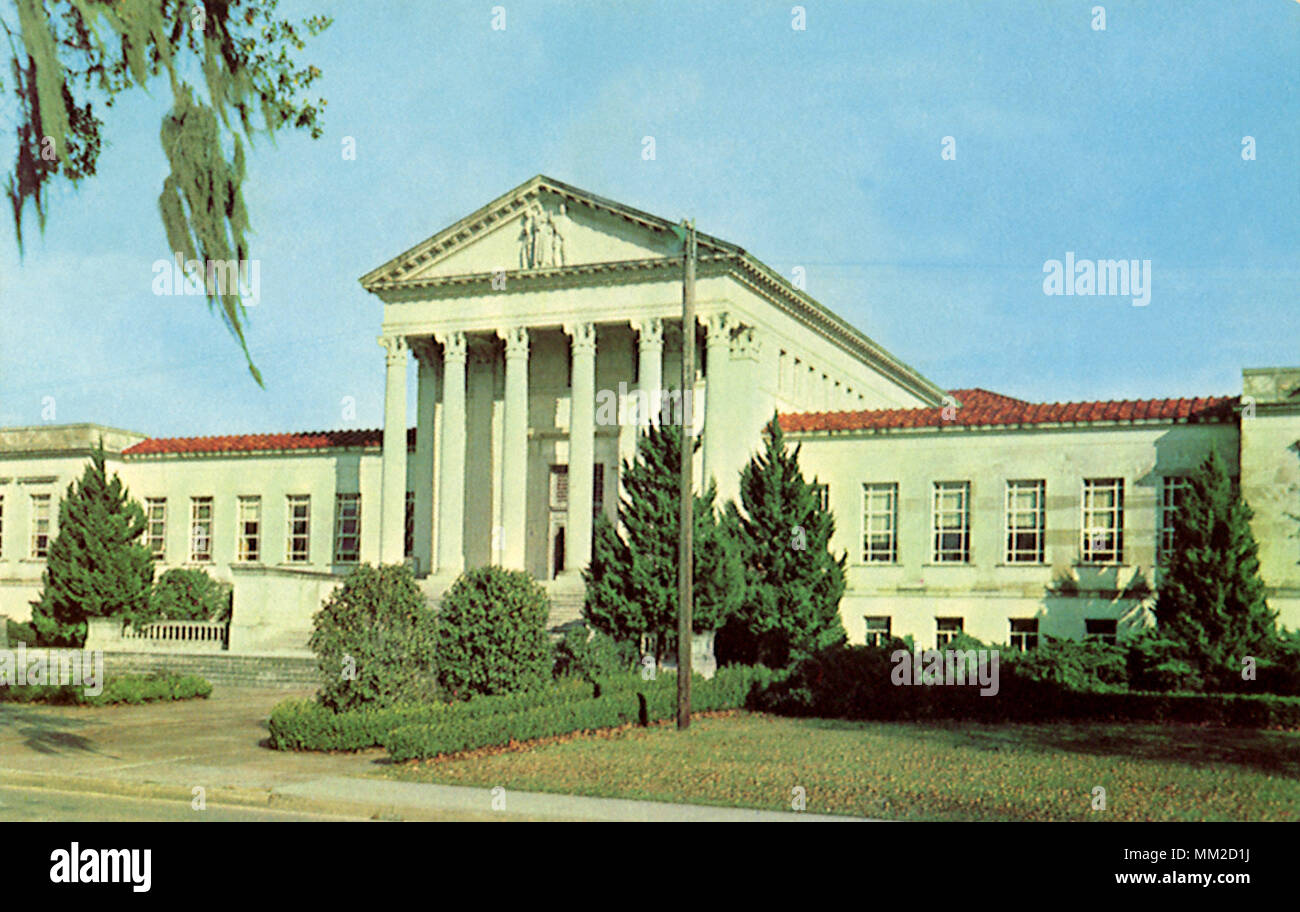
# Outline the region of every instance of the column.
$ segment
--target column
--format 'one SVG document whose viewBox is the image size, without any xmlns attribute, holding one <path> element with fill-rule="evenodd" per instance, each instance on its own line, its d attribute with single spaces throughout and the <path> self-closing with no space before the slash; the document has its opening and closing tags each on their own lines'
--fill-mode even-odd
<svg viewBox="0 0 1300 912">
<path fill-rule="evenodd" d="M 437 571 L 440 576 L 457 576 L 464 567 L 463 548 L 465 451 L 466 437 L 466 381 L 467 341 L 464 332 L 453 331 L 437 335 L 437 339 L 443 348 L 443 397 L 441 426 L 439 436 L 441 449 L 439 461 L 437 537 Z"/>
<path fill-rule="evenodd" d="M 638 333 L 638 425 L 642 428 L 647 428 L 653 416 L 654 423 L 659 424 L 659 409 L 662 402 L 662 374 L 663 324 L 660 318 L 649 318 L 633 325 Z"/>
<path fill-rule="evenodd" d="M 525 570 L 525 542 L 527 510 L 529 395 L 528 382 L 529 358 L 529 334 L 526 328 L 515 327 L 497 331 L 505 341 L 505 380 L 502 440 L 502 514 L 501 565 L 508 569 Z"/>
<path fill-rule="evenodd" d="M 439 361 L 436 347 L 430 338 L 411 340 L 410 345 L 417 359 L 417 402 L 415 455 L 411 473 L 414 498 L 413 554 L 417 565 L 417 576 L 427 576 L 433 567 L 434 441 L 434 423 L 437 395 Z"/>
<path fill-rule="evenodd" d="M 380 563 L 401 563 L 404 559 L 407 436 L 406 415 L 406 377 L 408 344 L 403 336 L 382 336 L 378 341 L 386 350 L 385 422 L 383 436 L 381 479 L 380 552 Z"/>
<path fill-rule="evenodd" d="M 578 575 L 590 562 L 593 512 L 594 412 L 596 332 L 594 323 L 579 323 L 564 326 L 571 339 L 572 372 L 569 441 L 568 502 L 566 529 L 566 575 Z"/>
<path fill-rule="evenodd" d="M 702 450 L 704 466 L 699 488 L 706 487 L 710 478 L 718 476 L 721 469 L 727 429 L 727 377 L 730 365 L 730 335 L 731 325 L 728 313 L 709 315 L 705 320 L 706 330 L 707 367 L 706 394 Z"/>
</svg>

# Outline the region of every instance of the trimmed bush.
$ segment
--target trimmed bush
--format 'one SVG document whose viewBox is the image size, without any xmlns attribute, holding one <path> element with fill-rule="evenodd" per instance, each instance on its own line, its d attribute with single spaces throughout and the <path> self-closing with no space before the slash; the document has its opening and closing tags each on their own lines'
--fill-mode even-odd
<svg viewBox="0 0 1300 912">
<path fill-rule="evenodd" d="M 564 637 L 555 645 L 553 674 L 556 678 L 575 677 L 590 681 L 627 673 L 638 666 L 639 652 L 636 643 L 629 641 L 619 642 L 604 632 L 592 630 L 583 622 L 579 621 L 565 629 Z"/>
<path fill-rule="evenodd" d="M 13 646 L 21 642 L 29 646 L 36 646 L 37 636 L 36 631 L 30 622 L 17 622 L 10 619 L 7 622 L 7 633 L 9 645 Z"/>
<path fill-rule="evenodd" d="M 464 572 L 443 597 L 434 626 L 438 681 L 452 697 L 465 698 L 475 695 L 491 695 L 539 689 L 551 681 L 552 649 L 546 629 L 551 606 L 544 588 L 525 571 L 512 571 L 491 565 Z"/>
<path fill-rule="evenodd" d="M 201 620 L 224 621 L 230 617 L 234 589 L 230 584 L 219 582 L 202 569 L 173 568 L 165 572 L 154 583 L 149 598 L 147 613 L 135 621 L 136 625 L 156 620 Z"/>
<path fill-rule="evenodd" d="M 664 676 L 628 689 L 618 685 L 606 688 L 600 697 L 547 704 L 518 712 L 471 717 L 449 715 L 430 723 L 408 725 L 395 728 L 383 742 L 394 762 L 433 757 L 462 751 L 619 726 L 635 722 L 648 723 L 676 717 L 676 691 L 672 676 Z M 711 681 L 697 676 L 692 682 L 692 711 L 702 712 L 745 707 L 752 690 L 771 679 L 766 669 L 732 665 L 719 671 Z"/>
<path fill-rule="evenodd" d="M 409 569 L 401 565 L 372 566 L 366 563 L 356 568 L 313 618 L 314 629 L 308 645 L 317 654 L 322 683 L 318 698 L 323 707 L 340 711 L 431 700 L 438 697 L 434 668 L 433 619 Z"/>
<path fill-rule="evenodd" d="M 106 680 L 100 693 L 92 696 L 85 694 L 83 685 L 46 685 L 0 686 L 0 702 L 102 706 L 116 704 L 137 704 L 208 697 L 212 690 L 211 684 L 201 677 L 161 671 L 143 675 L 126 675 Z"/>
</svg>

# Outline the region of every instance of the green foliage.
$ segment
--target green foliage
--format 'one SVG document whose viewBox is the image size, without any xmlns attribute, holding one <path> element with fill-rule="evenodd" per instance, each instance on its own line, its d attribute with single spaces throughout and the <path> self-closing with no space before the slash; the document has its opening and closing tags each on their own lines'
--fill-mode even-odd
<svg viewBox="0 0 1300 912">
<path fill-rule="evenodd" d="M 1018 679 L 1028 682 L 1048 684 L 1078 691 L 1106 690 L 1126 687 L 1128 679 L 1127 646 L 1094 640 L 1080 641 L 1043 636 L 1040 641 L 1038 648 L 1024 652 L 1003 652 L 1004 668 L 1013 670 Z"/>
<path fill-rule="evenodd" d="M 37 642 L 37 634 L 31 622 L 17 622 L 7 618 L 7 631 L 8 641 L 11 647 L 19 643 L 23 643 L 29 646 L 34 646 Z"/>
<path fill-rule="evenodd" d="M 170 701 L 209 697 L 212 685 L 199 676 L 175 674 L 164 670 L 147 674 L 124 675 L 106 680 L 100 693 L 94 696 L 86 694 L 84 685 L 44 685 L 0 686 L 0 702 L 35 703 L 99 706 L 118 704 L 140 704 L 148 702 Z"/>
<path fill-rule="evenodd" d="M 495 566 L 487 566 L 464 572 L 444 595 L 434 624 L 439 682 L 450 695 L 459 698 L 524 691 L 541 687 L 550 680 L 553 658 L 546 627 L 550 613 L 550 602 L 544 588 L 526 572 L 506 570 Z"/>
<path fill-rule="evenodd" d="M 240 187 L 244 171 L 244 141 L 257 133 L 252 116 L 259 111 L 266 134 L 287 127 L 306 129 L 315 139 L 323 133 L 318 118 L 325 100 L 308 101 L 305 94 L 322 72 L 295 59 L 306 42 L 332 24 L 328 17 L 314 15 L 297 23 L 276 16 L 277 0 L 113 0 L 15 0 L 17 22 L 3 24 L 10 38 L 17 141 L 16 162 L 5 184 L 21 252 L 23 215 L 30 201 L 43 232 L 47 186 L 59 176 L 73 184 L 96 173 L 103 125 L 88 97 L 92 92 L 111 106 L 119 94 L 166 74 L 174 103 L 163 124 L 161 140 L 171 168 L 159 202 L 170 249 L 217 262 L 246 257 L 245 234 L 248 228 Z M 243 336 L 244 309 L 238 296 L 205 284 L 209 306 L 219 303 L 225 323 L 241 345 L 251 373 L 261 383 Z M 200 72 L 204 80 L 200 95 L 185 79 Z"/>
<path fill-rule="evenodd" d="M 396 728 L 385 738 L 384 745 L 394 763 L 468 750 L 638 723 L 644 724 L 672 719 L 677 711 L 675 689 L 668 681 L 641 682 L 632 689 L 613 687 L 594 698 L 549 703 L 517 712 L 475 717 L 445 717 L 430 723 L 409 725 Z M 710 681 L 698 676 L 692 681 L 692 703 L 696 713 L 744 707 L 752 691 L 768 680 L 767 670 L 734 666 L 720 670 Z M 624 680 L 639 681 L 634 676 Z"/>
<path fill-rule="evenodd" d="M 146 616 L 137 619 L 137 624 L 156 620 L 201 620 L 224 621 L 229 619 L 234 587 L 215 579 L 203 569 L 172 568 L 164 572 L 154 583 L 150 594 Z"/>
<path fill-rule="evenodd" d="M 1203 691 L 1205 683 L 1191 657 L 1185 644 L 1170 638 L 1163 630 L 1145 630 L 1136 636 L 1126 640 L 1129 685 L 1136 690 L 1159 692 L 1181 691 L 1186 692 Z"/>
<path fill-rule="evenodd" d="M 622 482 L 625 493 L 618 508 L 618 528 L 602 514 L 596 519 L 591 563 L 582 571 L 587 587 L 583 614 L 592 627 L 621 642 L 637 642 L 641 636 L 653 637 L 657 659 L 675 644 L 678 613 L 678 542 L 680 526 L 680 468 L 682 436 L 680 426 L 651 426 L 639 439 L 635 459 L 623 464 Z M 698 633 L 717 629 L 736 610 L 743 587 L 742 568 L 735 544 L 715 509 L 716 486 L 711 482 L 703 494 L 693 498 L 694 573 L 692 628 Z"/>
<path fill-rule="evenodd" d="M 1277 647 L 1276 614 L 1266 605 L 1264 584 L 1258 573 L 1258 547 L 1249 524 L 1252 514 L 1215 450 L 1210 455 L 1189 480 L 1189 488 L 1174 519 L 1174 546 L 1160 584 L 1155 610 L 1162 635 L 1182 644 L 1186 650 L 1184 659 L 1211 691 L 1241 689 L 1241 658 L 1267 656 Z"/>
<path fill-rule="evenodd" d="M 814 482 L 805 481 L 798 463 L 800 447 L 788 448 L 775 414 L 764 430 L 764 447 L 742 470 L 740 485 L 740 510 L 731 505 L 728 514 L 741 553 L 745 583 L 742 607 L 719 637 L 719 661 L 780 667 L 846 640 L 838 605 L 845 589 L 845 554 L 834 558 L 828 547 L 835 527 L 832 513 L 819 509 Z"/>
<path fill-rule="evenodd" d="M 131 621 L 146 614 L 155 561 L 140 540 L 146 527 L 143 508 L 132 500 L 117 474 L 108 479 L 102 444 L 92 455 L 80 481 L 70 485 L 59 505 L 57 537 L 50 541 L 41 597 L 32 603 L 32 623 L 43 646 L 77 646 L 84 642 L 87 617 L 118 617 Z"/>
<path fill-rule="evenodd" d="M 409 569 L 401 565 L 372 566 L 366 563 L 355 568 L 314 617 L 309 646 L 318 657 L 322 683 L 318 698 L 323 706 L 336 711 L 436 698 L 437 692 L 434 668 L 433 619 Z"/>
<path fill-rule="evenodd" d="M 589 681 L 628 672 L 637 665 L 639 656 L 636 644 L 630 641 L 617 641 L 605 633 L 592 630 L 581 621 L 568 626 L 563 637 L 555 646 L 555 661 L 553 673 L 556 678 L 574 677 Z"/>
</svg>

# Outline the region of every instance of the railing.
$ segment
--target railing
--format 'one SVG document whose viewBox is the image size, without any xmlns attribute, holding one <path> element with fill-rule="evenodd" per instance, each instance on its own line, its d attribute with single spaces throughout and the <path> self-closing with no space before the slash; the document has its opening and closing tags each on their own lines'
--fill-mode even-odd
<svg viewBox="0 0 1300 912">
<path fill-rule="evenodd" d="M 184 646 L 196 648 L 223 649 L 228 648 L 228 638 L 229 626 L 228 622 L 220 622 L 189 620 L 163 620 L 146 624 L 137 630 L 128 626 L 123 632 L 124 638 L 134 640 L 148 640 L 155 645 Z"/>
</svg>

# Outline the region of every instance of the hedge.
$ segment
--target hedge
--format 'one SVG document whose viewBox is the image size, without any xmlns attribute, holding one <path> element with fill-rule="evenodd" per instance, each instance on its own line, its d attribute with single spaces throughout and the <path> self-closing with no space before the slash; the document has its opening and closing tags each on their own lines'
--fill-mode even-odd
<svg viewBox="0 0 1300 912">
<path fill-rule="evenodd" d="M 396 727 L 383 742 L 394 763 L 463 751 L 617 726 L 635 722 L 645 723 L 670 719 L 676 715 L 675 677 L 668 675 L 646 683 L 634 677 L 615 682 L 598 697 L 544 705 L 517 712 L 475 717 L 443 717 L 434 722 Z M 720 670 L 711 681 L 697 677 L 692 683 L 692 710 L 699 712 L 745 707 L 752 691 L 769 680 L 766 669 L 734 666 Z"/>
<path fill-rule="evenodd" d="M 520 693 L 478 697 L 465 702 L 407 704 L 394 707 L 352 710 L 338 712 L 311 700 L 293 700 L 283 702 L 274 707 L 269 722 L 271 748 L 283 750 L 359 750 L 382 745 L 387 734 L 396 727 L 414 724 L 430 724 L 445 717 L 473 718 L 516 712 L 551 703 L 591 698 L 592 686 L 588 682 L 572 679 L 556 682 L 544 689 Z"/>
<path fill-rule="evenodd" d="M 0 686 L 0 702 L 35 703 L 100 706 L 116 704 L 140 704 L 148 702 L 169 701 L 209 697 L 213 686 L 203 678 L 192 675 L 180 675 L 165 671 L 141 675 L 127 675 L 106 680 L 100 694 L 86 695 L 84 685 L 42 685 Z"/>
</svg>

